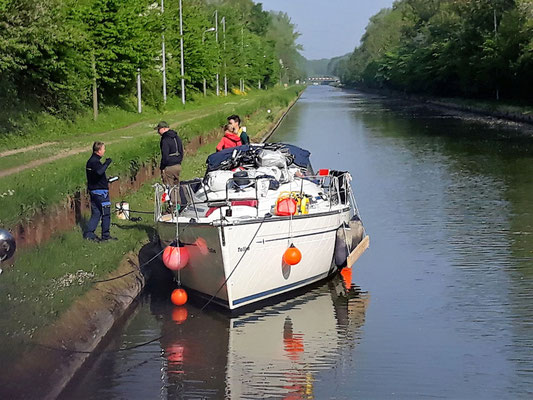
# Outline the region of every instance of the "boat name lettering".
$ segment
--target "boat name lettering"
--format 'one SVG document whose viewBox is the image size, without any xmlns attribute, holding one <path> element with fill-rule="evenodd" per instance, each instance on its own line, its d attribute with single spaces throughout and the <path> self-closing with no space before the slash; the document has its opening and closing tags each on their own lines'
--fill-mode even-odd
<svg viewBox="0 0 533 400">
<path fill-rule="evenodd" d="M 238 252 L 244 252 L 250 250 L 250 247 L 248 246 L 244 247 L 238 247 Z"/>
</svg>

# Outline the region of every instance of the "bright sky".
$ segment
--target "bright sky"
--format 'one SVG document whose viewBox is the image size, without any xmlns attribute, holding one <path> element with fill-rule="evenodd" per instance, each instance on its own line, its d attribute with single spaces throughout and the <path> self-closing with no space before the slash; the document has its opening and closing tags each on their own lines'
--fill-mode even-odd
<svg viewBox="0 0 533 400">
<path fill-rule="evenodd" d="M 298 42 L 304 46 L 303 55 L 308 59 L 330 58 L 352 52 L 359 43 L 367 25 L 370 17 L 377 13 L 380 9 L 392 6 L 393 0 L 329 0 L 325 1 L 315 0 L 254 0 L 258 3 L 263 3 L 263 10 L 272 10 L 286 12 L 297 26 L 297 31 L 302 34 Z"/>
</svg>

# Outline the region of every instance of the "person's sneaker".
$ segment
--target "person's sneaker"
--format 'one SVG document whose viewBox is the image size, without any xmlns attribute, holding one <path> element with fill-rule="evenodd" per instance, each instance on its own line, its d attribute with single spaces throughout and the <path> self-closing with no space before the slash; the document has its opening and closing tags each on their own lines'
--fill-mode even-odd
<svg viewBox="0 0 533 400">
<path fill-rule="evenodd" d="M 87 240 L 95 242 L 99 242 L 102 240 L 96 236 L 91 236 L 89 237 L 84 237 L 85 240 Z"/>
<path fill-rule="evenodd" d="M 110 236 L 108 237 L 103 237 L 99 240 L 104 241 L 117 241 L 118 239 L 118 238 Z"/>
</svg>

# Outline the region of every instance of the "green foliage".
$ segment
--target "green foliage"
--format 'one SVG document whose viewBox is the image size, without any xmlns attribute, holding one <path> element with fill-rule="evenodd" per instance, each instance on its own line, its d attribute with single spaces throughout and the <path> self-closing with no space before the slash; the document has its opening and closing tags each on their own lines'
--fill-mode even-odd
<svg viewBox="0 0 533 400">
<path fill-rule="evenodd" d="M 384 9 L 371 18 L 360 46 L 354 51 L 349 60 L 338 64 L 337 72 L 345 83 L 374 87 L 384 87 L 399 90 L 445 96 L 459 96 L 493 98 L 497 95 L 510 99 L 531 99 L 533 80 L 532 63 L 533 55 L 532 36 L 533 14 L 531 2 L 527 0 L 467 0 L 463 1 L 443 0 L 397 0 L 391 9 Z"/>
<path fill-rule="evenodd" d="M 77 109 L 87 96 L 83 57 L 75 49 L 82 40 L 73 26 L 65 21 L 65 9 L 62 0 L 2 0 L 0 16 L 0 108 L 2 112 L 0 116 L 0 131 L 17 129 L 17 115 L 28 109 L 38 109 L 53 113 L 69 114 L 72 109 Z"/>
<path fill-rule="evenodd" d="M 147 0 L 93 0 L 82 6 L 72 6 L 73 22 L 82 29 L 82 34 L 85 39 L 80 49 L 88 63 L 94 57 L 96 69 L 97 84 L 101 92 L 102 98 L 114 98 L 130 92 L 134 86 L 137 68 L 143 69 L 150 67 L 156 56 L 158 50 L 155 32 L 160 26 L 157 22 L 158 13 L 148 7 L 152 3 Z"/>
<path fill-rule="evenodd" d="M 305 79 L 305 68 L 306 60 L 300 53 L 302 46 L 295 43 L 300 35 L 295 29 L 295 25 L 291 21 L 290 17 L 286 13 L 280 12 L 271 12 L 272 22 L 266 37 L 273 42 L 276 54 L 279 58 L 282 80 L 285 83 L 299 79 Z"/>
<path fill-rule="evenodd" d="M 280 80 L 280 59 L 284 60 L 283 82 L 294 81 L 300 74 L 298 65 L 302 59 L 295 41 L 299 35 L 287 15 L 270 14 L 252 0 L 183 0 L 183 31 L 185 76 L 181 76 L 180 50 L 179 1 L 166 1 L 163 13 L 159 1 L 147 0 L 0 0 L 0 135 L 16 132 L 23 134 L 29 120 L 44 112 L 64 118 L 73 119 L 92 105 L 92 86 L 96 79 L 99 104 L 133 109 L 137 70 L 141 69 L 144 104 L 159 108 L 163 107 L 162 90 L 162 45 L 164 36 L 166 48 L 167 91 L 170 98 L 181 95 L 181 79 L 185 80 L 188 100 L 202 91 L 204 78 L 211 93 L 215 87 L 215 76 L 219 74 L 220 88 L 224 86 L 224 75 L 228 78 L 229 88 L 238 87 L 242 79 L 247 87 L 272 86 Z"/>
</svg>

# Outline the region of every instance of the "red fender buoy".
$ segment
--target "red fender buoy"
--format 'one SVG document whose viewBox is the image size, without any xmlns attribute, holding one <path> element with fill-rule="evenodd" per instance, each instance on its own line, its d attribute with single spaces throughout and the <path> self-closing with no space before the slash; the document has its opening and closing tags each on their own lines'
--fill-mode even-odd
<svg viewBox="0 0 533 400">
<path fill-rule="evenodd" d="M 189 260 L 189 252 L 185 247 L 181 247 L 167 246 L 163 253 L 163 262 L 168 269 L 175 271 L 180 270 L 186 266 Z"/>
</svg>

